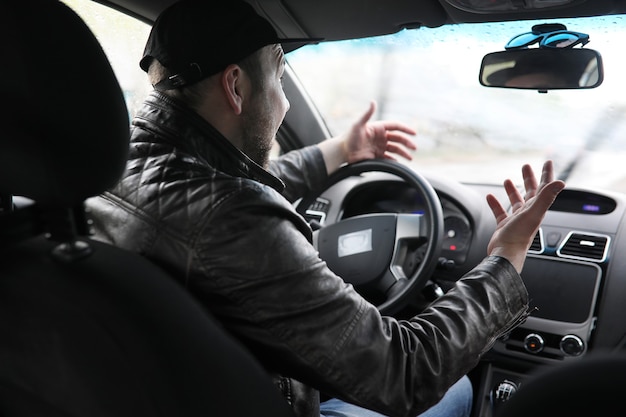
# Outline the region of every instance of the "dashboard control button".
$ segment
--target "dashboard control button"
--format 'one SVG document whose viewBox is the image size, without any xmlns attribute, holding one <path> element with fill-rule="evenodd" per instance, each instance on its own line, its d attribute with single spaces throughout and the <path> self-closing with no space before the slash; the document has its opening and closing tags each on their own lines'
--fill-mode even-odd
<svg viewBox="0 0 626 417">
<path fill-rule="evenodd" d="M 558 232 L 549 232 L 547 236 L 547 245 L 550 247 L 556 247 L 558 244 L 561 238 L 561 234 Z"/>
<path fill-rule="evenodd" d="M 563 353 L 569 356 L 578 356 L 583 353 L 584 349 L 584 344 L 583 340 L 579 337 L 575 335 L 566 335 L 561 339 L 560 344 L 560 348 Z"/>
<path fill-rule="evenodd" d="M 540 335 L 535 333 L 531 333 L 526 336 L 524 340 L 524 348 L 529 352 L 534 354 L 538 353 L 542 351 L 544 347 L 544 340 Z"/>
</svg>

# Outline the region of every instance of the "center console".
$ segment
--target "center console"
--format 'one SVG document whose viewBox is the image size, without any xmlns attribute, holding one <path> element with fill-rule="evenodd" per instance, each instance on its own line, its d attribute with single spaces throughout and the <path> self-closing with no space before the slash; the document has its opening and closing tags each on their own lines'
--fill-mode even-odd
<svg viewBox="0 0 626 417">
<path fill-rule="evenodd" d="M 476 415 L 480 417 L 492 417 L 499 406 L 508 400 L 523 383 L 528 374 L 544 366 L 579 360 L 593 350 L 593 339 L 598 313 L 598 307 L 609 263 L 608 253 L 616 230 L 603 221 L 616 207 L 590 207 L 587 201 L 580 201 L 569 194 L 570 200 L 565 202 L 571 206 L 556 207 L 559 212 L 554 214 L 546 221 L 537 235 L 529 253 L 521 275 L 528 290 L 532 312 L 526 321 L 498 341 L 482 364 L 479 375 L 480 379 Z M 594 211 L 589 215 L 585 212 L 572 212 L 571 207 Z M 561 226 L 573 224 L 584 226 L 577 230 Z M 611 224 L 619 224 L 619 220 Z"/>
<path fill-rule="evenodd" d="M 496 344 L 495 350 L 509 355 L 527 358 L 529 354 L 536 360 L 567 360 L 584 354 L 588 347 L 589 340 L 594 326 L 594 310 L 602 277 L 602 269 L 596 264 L 580 261 L 555 259 L 529 255 L 523 270 L 522 277 L 529 292 L 530 306 L 535 309 L 525 322 Z"/>
</svg>

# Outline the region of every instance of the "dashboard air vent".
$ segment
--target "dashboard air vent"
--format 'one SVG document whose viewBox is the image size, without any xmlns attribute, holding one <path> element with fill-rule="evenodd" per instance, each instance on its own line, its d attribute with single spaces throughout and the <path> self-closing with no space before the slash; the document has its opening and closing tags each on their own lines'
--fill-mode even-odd
<svg viewBox="0 0 626 417">
<path fill-rule="evenodd" d="M 528 253 L 532 253 L 537 254 L 542 253 L 544 249 L 543 240 L 542 230 L 540 229 L 539 229 L 535 236 L 531 245 L 528 251 Z"/>
<path fill-rule="evenodd" d="M 562 257 L 583 260 L 589 260 L 598 262 L 602 262 L 606 259 L 606 255 L 608 250 L 610 238 L 608 236 L 584 233 L 580 232 L 570 232 L 557 252 L 558 255 Z"/>
</svg>

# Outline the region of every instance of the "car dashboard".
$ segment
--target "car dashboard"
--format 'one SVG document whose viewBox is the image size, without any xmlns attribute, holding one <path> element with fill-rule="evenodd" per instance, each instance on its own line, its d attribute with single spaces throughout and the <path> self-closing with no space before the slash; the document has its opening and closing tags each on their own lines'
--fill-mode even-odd
<svg viewBox="0 0 626 417">
<path fill-rule="evenodd" d="M 378 182 L 362 187 L 349 196 L 344 205 L 342 219 L 370 213 L 405 213 L 422 214 L 426 212 L 425 202 L 416 190 L 406 185 L 406 183 L 389 181 L 390 182 Z M 442 207 L 444 222 L 444 240 L 441 248 L 443 257 L 455 263 L 463 263 L 467 257 L 471 244 L 473 233 L 473 222 L 465 208 L 448 196 L 439 194 Z"/>
<path fill-rule="evenodd" d="M 626 199 L 620 194 L 586 189 L 565 188 L 548 212 L 529 250 L 522 276 L 529 293 L 532 312 L 526 321 L 497 342 L 474 372 L 478 387 L 475 416 L 491 416 L 496 408 L 507 399 L 505 394 L 521 384 L 528 375 L 541 367 L 577 360 L 594 352 L 626 349 L 626 324 L 620 314 L 626 294 L 625 260 L 618 254 L 626 252 L 626 244 L 623 218 L 625 213 Z M 462 184 L 439 178 L 428 178 L 441 201 L 444 221 L 444 237 L 441 249 L 441 261 L 431 280 L 445 291 L 486 256 L 486 247 L 495 228 L 495 222 L 485 199 L 487 193 L 493 194 L 502 202 L 508 201 L 502 186 L 479 184 Z M 349 178 L 327 190 L 318 200 L 315 212 L 323 219 L 339 220 L 359 215 L 374 213 L 424 213 L 424 203 L 420 195 L 405 183 L 380 172 L 356 178 Z"/>
</svg>

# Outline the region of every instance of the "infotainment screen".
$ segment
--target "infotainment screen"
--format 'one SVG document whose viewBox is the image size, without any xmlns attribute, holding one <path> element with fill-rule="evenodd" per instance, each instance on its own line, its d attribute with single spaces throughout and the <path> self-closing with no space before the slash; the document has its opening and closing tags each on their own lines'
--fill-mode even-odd
<svg viewBox="0 0 626 417">
<path fill-rule="evenodd" d="M 591 316 L 602 270 L 598 266 L 591 264 L 577 263 L 569 261 L 546 259 L 542 258 L 528 257 L 521 274 L 529 293 L 530 299 L 530 306 L 539 308 L 532 313 L 533 317 L 565 322 L 580 323 L 584 322 Z"/>
</svg>

